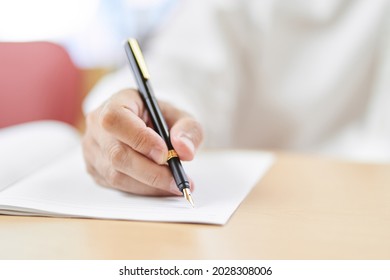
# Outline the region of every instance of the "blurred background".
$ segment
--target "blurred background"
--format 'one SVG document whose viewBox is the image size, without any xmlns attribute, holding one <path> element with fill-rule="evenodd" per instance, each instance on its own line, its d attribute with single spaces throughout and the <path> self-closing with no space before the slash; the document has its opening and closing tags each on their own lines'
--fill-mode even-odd
<svg viewBox="0 0 390 280">
<path fill-rule="evenodd" d="M 39 68 L 48 67 L 44 59 L 53 61 L 49 56 L 51 46 L 47 48 L 42 56 L 37 58 L 39 51 L 33 52 L 29 51 L 32 55 L 24 56 L 25 49 L 18 50 L 15 46 L 28 42 L 51 42 L 63 48 L 69 56 L 70 61 L 75 67 L 78 74 L 72 76 L 72 81 L 79 90 L 78 98 L 76 102 L 80 103 L 83 98 L 103 75 L 120 67 L 126 63 L 125 55 L 123 49 L 123 41 L 129 37 L 137 37 L 144 46 L 155 30 L 167 20 L 177 5 L 178 0 L 85 0 L 81 1 L 75 0 L 0 0 L 0 47 L 3 54 L 0 58 L 0 117 L 3 121 L 0 125 L 2 127 L 26 121 L 22 119 L 16 120 L 7 118 L 5 111 L 13 107 L 20 112 L 22 110 L 14 103 L 22 98 L 27 84 L 23 88 L 14 87 L 10 89 L 6 84 L 16 85 L 14 79 L 28 81 L 28 76 L 19 75 L 24 70 L 30 70 L 28 67 L 34 67 L 36 74 L 43 71 L 46 76 L 45 80 L 54 80 L 47 74 L 54 71 L 45 69 L 39 72 Z M 78 116 L 76 120 L 66 120 L 82 130 L 81 110 L 77 108 Z M 48 117 L 46 116 L 34 116 L 32 120 Z M 55 65 L 51 62 L 50 67 L 55 69 Z M 39 44 L 35 45 L 35 49 L 40 48 Z M 67 73 L 59 73 L 63 76 Z M 35 81 L 40 80 L 36 76 Z M 15 78 L 17 72 L 19 77 Z"/>
<path fill-rule="evenodd" d="M 123 58 L 123 41 L 128 37 L 137 37 L 140 41 L 145 40 L 163 20 L 167 18 L 177 3 L 177 0 L 85 0 L 81 1 L 75 0 L 0 0 L 0 41 L 50 41 L 60 44 L 67 49 L 76 65 L 81 68 L 112 68 L 117 67 L 126 62 Z"/>
<path fill-rule="evenodd" d="M 218 114 L 210 101 L 204 107 L 199 94 L 192 103 L 207 118 L 208 111 L 212 112 L 214 121 L 205 134 L 216 141 L 212 146 L 259 147 L 284 148 L 302 150 L 320 150 L 327 153 L 356 155 L 371 154 L 376 158 L 385 158 L 389 145 L 389 71 L 388 0 L 368 1 L 320 1 L 297 1 L 232 1 L 218 18 L 226 29 L 224 36 L 213 36 L 220 30 L 212 27 L 198 52 L 204 54 L 204 62 L 190 55 L 191 48 L 183 48 L 177 55 L 187 57 L 202 66 L 192 68 L 210 70 L 201 76 L 187 75 L 180 85 L 190 93 L 192 88 L 205 92 L 213 92 L 213 97 L 218 104 Z M 84 122 L 81 106 L 83 100 L 101 77 L 127 64 L 123 44 L 127 37 L 137 37 L 144 51 L 148 51 L 149 39 L 160 33 L 180 11 L 194 12 L 193 17 L 203 15 L 202 20 L 193 22 L 200 34 L 208 26 L 203 7 L 214 2 L 192 2 L 197 4 L 181 11 L 186 1 L 170 0 L 0 0 L 0 128 L 36 120 L 57 120 L 71 124 L 83 132 Z M 260 111 L 262 123 L 256 122 L 257 129 L 267 131 L 254 137 L 251 121 L 257 116 Z M 225 104 L 218 102 L 229 94 L 237 96 L 238 104 L 234 98 L 224 98 Z M 218 132 L 214 128 L 215 116 L 219 116 Z M 224 64 L 225 60 L 240 63 L 228 67 Z M 220 52 L 219 47 L 232 42 L 231 46 Z M 253 38 L 253 44 L 245 44 L 245 37 Z M 226 114 L 235 119 L 233 124 L 226 120 Z M 249 95 L 237 95 L 238 88 Z M 219 4 L 226 6 L 226 1 L 214 1 Z M 245 106 L 245 114 L 241 114 L 241 106 Z M 219 137 L 222 130 L 228 137 Z M 258 101 L 250 104 L 248 97 Z M 240 75 L 243 69 L 250 75 Z M 195 34 L 186 32 L 191 39 Z M 171 82 L 163 77 L 166 85 Z M 236 8 L 246 3 L 241 10 Z M 221 138 L 227 141 L 223 145 Z"/>
</svg>

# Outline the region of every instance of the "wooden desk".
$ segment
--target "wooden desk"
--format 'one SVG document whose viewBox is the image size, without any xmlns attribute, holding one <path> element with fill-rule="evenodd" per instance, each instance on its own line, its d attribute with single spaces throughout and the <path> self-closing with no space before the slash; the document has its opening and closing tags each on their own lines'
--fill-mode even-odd
<svg viewBox="0 0 390 280">
<path fill-rule="evenodd" d="M 390 259 L 390 165 L 376 165 L 351 163 L 302 155 L 280 154 L 276 163 L 267 175 L 254 189 L 225 226 L 121 221 L 0 216 L 0 258 L 5 259 Z"/>
</svg>

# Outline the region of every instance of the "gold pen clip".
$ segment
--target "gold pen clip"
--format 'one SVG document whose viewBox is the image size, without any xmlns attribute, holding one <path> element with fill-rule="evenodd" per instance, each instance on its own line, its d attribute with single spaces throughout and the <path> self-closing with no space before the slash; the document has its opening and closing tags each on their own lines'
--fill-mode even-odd
<svg viewBox="0 0 390 280">
<path fill-rule="evenodd" d="M 136 60 L 139 66 L 143 76 L 146 80 L 150 78 L 150 76 L 145 63 L 142 52 L 136 39 L 131 38 L 127 40 L 132 50 Z"/>
</svg>

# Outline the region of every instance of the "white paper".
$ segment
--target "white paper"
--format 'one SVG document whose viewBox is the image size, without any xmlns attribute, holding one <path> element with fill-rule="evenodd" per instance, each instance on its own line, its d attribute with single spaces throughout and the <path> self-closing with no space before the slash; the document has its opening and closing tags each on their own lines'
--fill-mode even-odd
<svg viewBox="0 0 390 280">
<path fill-rule="evenodd" d="M 56 121 L 35 121 L 0 129 L 0 191 L 6 188 L 21 179 L 38 170 L 61 155 L 68 150 L 78 145 L 80 140 L 77 131 L 69 125 Z"/>
<path fill-rule="evenodd" d="M 27 178 L 0 192 L 0 208 L 3 209 L 2 213 L 31 214 L 51 216 L 81 217 L 111 219 L 175 222 L 225 224 L 252 188 L 265 173 L 273 162 L 273 154 L 251 151 L 232 151 L 204 152 L 199 154 L 193 162 L 183 164 L 186 171 L 196 183 L 196 189 L 193 193 L 195 208 L 191 207 L 183 197 L 150 197 L 138 196 L 99 186 L 90 177 L 86 172 L 80 146 L 58 161 L 33 174 Z"/>
</svg>

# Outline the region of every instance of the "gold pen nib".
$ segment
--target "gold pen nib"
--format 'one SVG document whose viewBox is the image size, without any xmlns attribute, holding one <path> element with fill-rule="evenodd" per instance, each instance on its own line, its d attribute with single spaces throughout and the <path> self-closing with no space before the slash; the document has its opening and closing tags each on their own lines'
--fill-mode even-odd
<svg viewBox="0 0 390 280">
<path fill-rule="evenodd" d="M 194 202 L 193 202 L 190 190 L 188 188 L 184 188 L 183 191 L 183 195 L 188 202 L 192 205 L 193 208 L 194 206 Z"/>
</svg>

